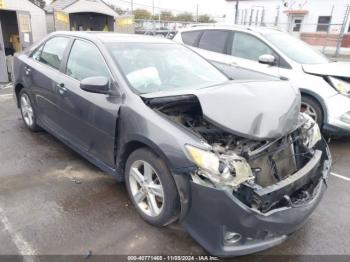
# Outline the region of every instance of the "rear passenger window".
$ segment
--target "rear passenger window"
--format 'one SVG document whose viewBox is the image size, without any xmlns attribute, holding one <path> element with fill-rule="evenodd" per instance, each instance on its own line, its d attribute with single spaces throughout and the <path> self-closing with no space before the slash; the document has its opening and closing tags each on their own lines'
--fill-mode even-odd
<svg viewBox="0 0 350 262">
<path fill-rule="evenodd" d="M 200 40 L 199 45 L 198 47 L 204 49 L 215 52 L 224 53 L 226 53 L 226 49 L 228 37 L 229 35 L 229 31 L 217 30 L 209 30 L 204 32 Z"/>
<path fill-rule="evenodd" d="M 192 46 L 197 46 L 198 40 L 201 35 L 204 32 L 202 31 L 188 31 L 190 32 L 185 32 L 181 33 L 182 39 L 185 44 Z"/>
<path fill-rule="evenodd" d="M 56 69 L 59 69 L 61 64 L 64 53 L 67 46 L 70 40 L 69 38 L 63 37 L 56 37 L 49 39 L 45 44 L 43 49 L 41 52 L 40 59 L 39 61 L 52 67 Z"/>
<path fill-rule="evenodd" d="M 80 81 L 81 80 L 90 77 L 98 76 L 102 76 L 106 77 L 110 80 L 110 75 L 106 65 L 101 55 L 96 46 L 87 42 L 79 40 L 76 40 L 72 48 L 67 64 L 66 70 L 66 74 Z"/>
</svg>

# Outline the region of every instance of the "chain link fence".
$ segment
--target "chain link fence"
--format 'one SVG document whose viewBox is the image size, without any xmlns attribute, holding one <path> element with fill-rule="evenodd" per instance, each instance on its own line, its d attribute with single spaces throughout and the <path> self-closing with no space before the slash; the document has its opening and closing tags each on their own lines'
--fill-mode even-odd
<svg viewBox="0 0 350 262">
<path fill-rule="evenodd" d="M 151 20 L 139 19 L 135 19 L 135 33 L 137 34 L 141 34 L 158 36 L 163 37 L 172 38 L 179 29 L 195 24 L 195 22 L 191 21 L 185 22 L 187 21 L 177 21 Z"/>
<path fill-rule="evenodd" d="M 237 25 L 272 27 L 288 32 L 292 35 L 299 38 L 330 57 L 334 57 L 345 56 L 350 57 L 350 4 L 344 7 L 344 13 L 340 23 L 331 23 L 332 15 L 323 17 L 321 17 L 329 20 L 327 23 L 319 20 L 318 23 L 305 23 L 304 17 L 308 13 L 302 13 L 302 10 L 296 10 L 295 13 L 291 13 L 288 18 L 288 22 L 280 22 L 280 11 L 277 9 L 277 14 L 272 21 L 266 22 L 267 10 L 262 6 L 246 9 L 242 9 L 238 11 L 238 15 L 235 19 Z"/>
</svg>

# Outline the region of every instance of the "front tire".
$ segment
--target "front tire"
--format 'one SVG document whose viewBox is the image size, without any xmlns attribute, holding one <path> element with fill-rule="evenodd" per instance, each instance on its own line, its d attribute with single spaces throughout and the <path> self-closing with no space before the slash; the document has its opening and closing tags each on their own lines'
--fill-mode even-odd
<svg viewBox="0 0 350 262">
<path fill-rule="evenodd" d="M 27 128 L 32 131 L 35 132 L 39 131 L 40 129 L 36 122 L 36 115 L 34 107 L 32 102 L 28 93 L 25 89 L 22 89 L 19 94 L 19 101 L 20 109 L 23 121 Z"/>
<path fill-rule="evenodd" d="M 179 213 L 179 198 L 174 180 L 164 161 L 158 156 L 151 151 L 145 148 L 140 148 L 131 153 L 126 163 L 125 176 L 126 185 L 129 196 L 140 216 L 147 222 L 152 225 L 161 227 L 167 225 L 176 220 Z"/>
<path fill-rule="evenodd" d="M 317 101 L 313 98 L 308 96 L 302 95 L 301 102 L 301 107 L 300 111 L 307 114 L 308 115 L 314 119 L 321 129 L 322 126 L 324 117 L 323 116 L 323 112 L 321 107 Z"/>
</svg>

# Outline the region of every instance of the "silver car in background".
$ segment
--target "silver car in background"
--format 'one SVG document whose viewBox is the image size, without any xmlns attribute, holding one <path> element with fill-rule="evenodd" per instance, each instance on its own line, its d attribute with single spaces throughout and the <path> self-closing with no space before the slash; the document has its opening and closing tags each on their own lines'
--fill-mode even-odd
<svg viewBox="0 0 350 262">
<path fill-rule="evenodd" d="M 350 135 L 350 63 L 342 62 L 333 62 L 302 41 L 286 33 L 273 28 L 230 26 L 202 26 L 183 29 L 174 37 L 174 41 L 188 45 L 201 55 L 212 62 L 230 77 L 235 78 L 236 70 L 246 69 L 291 80 L 294 86 L 300 89 L 302 96 L 301 111 L 306 113 L 316 120 L 325 133 L 338 136 Z"/>
</svg>

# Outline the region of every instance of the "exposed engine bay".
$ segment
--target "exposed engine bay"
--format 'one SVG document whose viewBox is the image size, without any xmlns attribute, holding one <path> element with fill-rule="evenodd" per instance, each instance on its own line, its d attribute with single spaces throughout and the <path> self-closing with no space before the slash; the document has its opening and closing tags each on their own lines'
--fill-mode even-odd
<svg viewBox="0 0 350 262">
<path fill-rule="evenodd" d="M 246 204 L 263 212 L 267 212 L 285 202 L 290 204 L 310 198 L 314 186 L 311 178 L 305 185 L 291 187 L 290 192 L 282 191 L 278 193 L 268 190 L 292 176 L 305 166 L 311 159 L 321 157 L 320 152 L 313 148 L 317 142 L 322 138 L 317 124 L 307 115 L 301 114 L 295 129 L 284 136 L 271 140 L 254 140 L 228 132 L 206 120 L 202 113 L 201 106 L 195 96 L 179 96 L 177 97 L 167 97 L 155 98 L 145 101 L 149 106 L 179 124 L 187 128 L 205 142 L 211 146 L 211 153 L 191 146 L 186 146 L 188 153 L 199 168 L 192 175 L 193 182 L 206 186 L 231 190 L 233 194 Z M 230 114 L 235 112 L 226 112 Z"/>
</svg>

